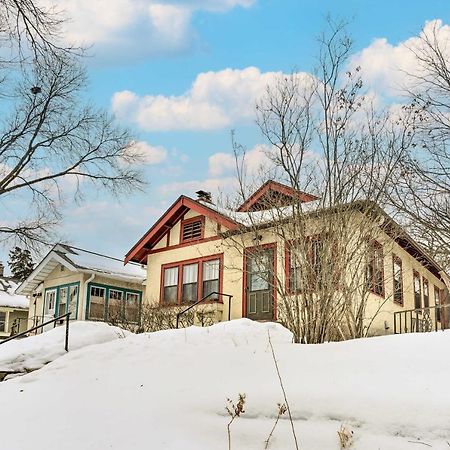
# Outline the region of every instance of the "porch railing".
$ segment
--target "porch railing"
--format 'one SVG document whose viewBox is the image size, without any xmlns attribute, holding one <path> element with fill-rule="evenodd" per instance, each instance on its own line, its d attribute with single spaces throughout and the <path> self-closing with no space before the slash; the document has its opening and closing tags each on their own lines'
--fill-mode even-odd
<svg viewBox="0 0 450 450">
<path fill-rule="evenodd" d="M 212 292 L 210 293 L 194 303 L 183 310 L 177 313 L 176 318 L 176 328 L 178 329 L 179 327 L 180 317 L 201 303 L 202 303 L 215 296 L 217 297 L 217 299 L 225 297 L 228 298 L 228 321 L 232 320 L 231 319 L 231 302 L 233 297 L 232 295 L 216 292 Z M 218 300 L 214 300 L 214 302 L 218 302 Z"/>
<path fill-rule="evenodd" d="M 41 328 L 43 329 L 43 327 L 53 323 L 55 328 L 57 321 L 65 321 L 65 351 L 68 352 L 69 346 L 69 328 L 70 318 L 71 312 L 67 312 L 69 313 L 64 314 L 35 326 L 25 331 L 11 336 L 7 338 L 0 341 L 0 345 L 15 339 L 22 337 L 28 336 L 31 332 L 36 331 Z"/>
<path fill-rule="evenodd" d="M 394 312 L 394 334 L 412 333 L 419 332 L 426 332 L 442 330 L 449 328 L 450 310 L 450 304 L 445 304 L 407 310 Z"/>
</svg>

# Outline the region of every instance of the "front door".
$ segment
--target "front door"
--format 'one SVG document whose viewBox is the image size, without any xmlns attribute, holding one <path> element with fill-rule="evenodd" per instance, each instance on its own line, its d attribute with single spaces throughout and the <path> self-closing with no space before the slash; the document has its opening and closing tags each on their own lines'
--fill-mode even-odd
<svg viewBox="0 0 450 450">
<path fill-rule="evenodd" d="M 44 315 L 47 317 L 54 317 L 55 313 L 56 305 L 56 289 L 48 290 L 45 293 L 45 298 Z"/>
<path fill-rule="evenodd" d="M 273 274 L 275 252 L 273 248 L 264 248 L 266 249 L 254 250 L 247 254 L 246 263 L 246 317 L 255 320 L 273 320 L 274 316 L 274 272 Z"/>
</svg>

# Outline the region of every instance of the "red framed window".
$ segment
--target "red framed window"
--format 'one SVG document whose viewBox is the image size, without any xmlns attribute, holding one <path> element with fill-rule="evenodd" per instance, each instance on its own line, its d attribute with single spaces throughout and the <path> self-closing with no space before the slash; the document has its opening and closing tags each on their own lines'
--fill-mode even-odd
<svg viewBox="0 0 450 450">
<path fill-rule="evenodd" d="M 316 235 L 308 237 L 302 249 L 302 244 L 295 241 L 286 242 L 285 268 L 286 276 L 286 288 L 288 292 L 292 294 L 301 292 L 302 287 L 312 289 L 321 289 L 324 283 L 331 278 L 337 289 L 340 285 L 340 273 L 336 261 L 337 245 L 329 240 L 328 235 Z M 302 268 L 304 272 L 302 277 Z"/>
<path fill-rule="evenodd" d="M 373 293 L 380 296 L 384 296 L 384 262 L 383 249 L 381 244 L 377 241 L 373 241 L 369 244 L 368 255 L 368 259 L 366 273 L 366 277 L 369 290 Z"/>
<path fill-rule="evenodd" d="M 403 281 L 402 264 L 402 260 L 397 256 L 393 254 L 393 298 L 394 302 L 398 304 L 403 306 Z"/>
<path fill-rule="evenodd" d="M 427 279 L 423 277 L 423 300 L 424 308 L 428 308 L 429 306 L 429 284 L 428 279 Z"/>
<path fill-rule="evenodd" d="M 441 292 L 439 288 L 435 286 L 434 287 L 434 300 L 436 308 L 436 319 L 439 323 L 441 320 L 441 308 L 439 307 L 441 303 Z"/>
<path fill-rule="evenodd" d="M 181 221 L 180 238 L 180 243 L 198 240 L 203 238 L 204 232 L 204 216 L 198 216 Z"/>
<path fill-rule="evenodd" d="M 417 271 L 413 271 L 413 280 L 414 302 L 414 309 L 418 309 L 422 308 L 422 294 L 421 279 L 420 275 Z"/>
<path fill-rule="evenodd" d="M 178 303 L 178 278 L 179 267 L 178 266 L 174 267 L 165 268 L 163 274 L 163 302 L 166 304 L 174 304 Z"/>
<path fill-rule="evenodd" d="M 172 305 L 193 303 L 209 295 L 208 301 L 217 301 L 221 300 L 218 294 L 210 295 L 215 292 L 219 293 L 222 285 L 223 273 L 222 255 L 216 255 L 207 257 L 184 261 L 161 266 L 161 278 L 162 282 L 160 303 L 164 305 Z"/>
</svg>

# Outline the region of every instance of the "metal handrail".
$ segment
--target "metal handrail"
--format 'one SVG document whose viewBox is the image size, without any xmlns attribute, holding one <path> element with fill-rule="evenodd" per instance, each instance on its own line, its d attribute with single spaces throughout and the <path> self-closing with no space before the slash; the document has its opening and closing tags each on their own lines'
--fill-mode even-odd
<svg viewBox="0 0 450 450">
<path fill-rule="evenodd" d="M 177 313 L 176 318 L 176 327 L 178 330 L 179 326 L 179 320 L 181 316 L 182 315 L 194 307 L 203 302 L 213 295 L 217 295 L 219 297 L 228 297 L 228 321 L 232 320 L 231 319 L 231 301 L 233 297 L 233 295 L 216 292 L 212 292 L 205 296 L 201 299 L 189 306 L 183 310 Z"/>
<path fill-rule="evenodd" d="M 25 336 L 29 333 L 45 326 L 52 323 L 56 323 L 57 321 L 65 318 L 66 325 L 65 340 L 65 351 L 68 352 L 69 325 L 69 319 L 72 312 L 69 312 L 62 315 L 39 325 L 33 327 L 25 331 L 15 335 L 9 337 L 0 341 L 0 345 L 20 337 Z"/>
<path fill-rule="evenodd" d="M 447 319 L 443 313 L 446 308 L 450 308 L 450 304 L 444 304 L 440 305 L 433 305 L 425 307 L 403 310 L 394 312 L 394 334 L 400 334 L 404 332 L 409 332 L 420 331 L 413 328 L 419 328 L 420 323 L 429 318 L 431 319 L 432 314 L 430 310 L 434 310 L 434 327 L 432 322 L 429 332 L 433 327 L 435 331 L 446 328 L 445 320 Z M 440 316 L 438 319 L 438 310 L 440 312 Z"/>
</svg>

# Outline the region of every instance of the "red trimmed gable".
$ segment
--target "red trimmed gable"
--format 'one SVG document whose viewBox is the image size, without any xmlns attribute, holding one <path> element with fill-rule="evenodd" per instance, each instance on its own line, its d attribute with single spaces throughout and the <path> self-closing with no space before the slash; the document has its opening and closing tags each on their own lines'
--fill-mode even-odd
<svg viewBox="0 0 450 450">
<path fill-rule="evenodd" d="M 125 264 L 131 261 L 139 263 L 143 263 L 152 249 L 177 222 L 190 210 L 197 212 L 198 214 L 209 218 L 231 230 L 236 229 L 239 225 L 231 219 L 201 203 L 186 196 L 180 196 L 169 208 L 163 215 L 132 248 L 125 256 Z"/>
<path fill-rule="evenodd" d="M 297 201 L 305 203 L 318 199 L 318 197 L 298 190 L 278 182 L 270 180 L 265 183 L 240 206 L 237 211 L 242 212 L 248 212 L 259 211 L 269 209 L 274 206 L 274 202 L 276 202 L 277 206 L 287 206 Z"/>
</svg>

